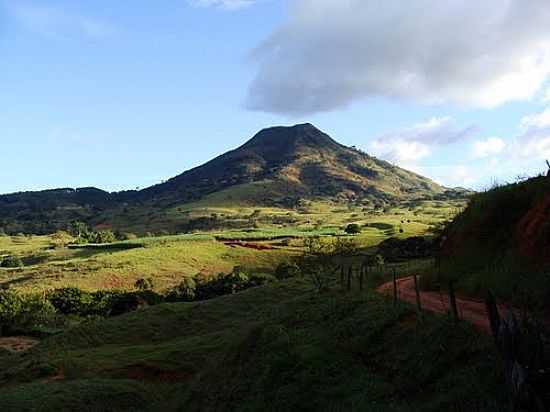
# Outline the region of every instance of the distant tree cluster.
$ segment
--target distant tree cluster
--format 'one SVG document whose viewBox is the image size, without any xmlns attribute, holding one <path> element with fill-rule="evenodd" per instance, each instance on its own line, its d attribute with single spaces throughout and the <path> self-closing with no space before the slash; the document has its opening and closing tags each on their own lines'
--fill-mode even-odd
<svg viewBox="0 0 550 412">
<path fill-rule="evenodd" d="M 358 224 L 350 224 L 345 228 L 345 232 L 348 234 L 357 234 L 361 233 L 361 226 Z"/>
<path fill-rule="evenodd" d="M 84 244 L 88 243 L 101 244 L 112 243 L 118 240 L 123 240 L 118 238 L 112 230 L 103 230 L 95 231 L 91 229 L 88 225 L 82 222 L 78 221 L 74 221 L 69 225 L 68 232 L 76 238 L 77 243 Z"/>
<path fill-rule="evenodd" d="M 24 266 L 23 262 L 20 257 L 14 255 L 12 256 L 7 256 L 1 259 L 0 260 L 0 267 L 5 268 L 18 268 Z"/>
</svg>

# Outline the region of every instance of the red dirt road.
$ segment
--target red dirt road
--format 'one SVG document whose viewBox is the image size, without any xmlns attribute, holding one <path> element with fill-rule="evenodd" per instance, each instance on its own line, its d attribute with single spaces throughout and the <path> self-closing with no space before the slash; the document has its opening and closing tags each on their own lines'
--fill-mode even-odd
<svg viewBox="0 0 550 412">
<path fill-rule="evenodd" d="M 479 301 L 458 297 L 456 299 L 460 319 L 466 320 L 485 333 L 491 334 L 490 326 L 487 315 L 485 304 Z M 421 301 L 422 309 L 432 312 L 446 314 L 449 310 L 449 303 L 448 294 L 443 292 L 442 293 L 431 291 L 421 291 Z M 416 295 L 413 277 L 398 279 L 398 291 L 399 299 L 416 305 Z M 386 295 L 393 296 L 393 281 L 380 286 L 377 290 L 378 292 Z M 506 307 L 499 304 L 498 308 L 501 315 L 505 313 Z"/>
<path fill-rule="evenodd" d="M 39 343 L 38 339 L 27 337 L 4 337 L 0 339 L 0 348 L 8 350 L 12 352 L 23 352 L 28 350 Z"/>
</svg>

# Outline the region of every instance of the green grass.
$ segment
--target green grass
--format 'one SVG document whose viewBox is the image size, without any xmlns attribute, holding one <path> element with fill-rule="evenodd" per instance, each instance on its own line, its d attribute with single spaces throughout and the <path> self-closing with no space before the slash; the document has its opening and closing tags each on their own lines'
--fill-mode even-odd
<svg viewBox="0 0 550 412">
<path fill-rule="evenodd" d="M 247 270 L 257 273 L 270 273 L 277 264 L 288 256 L 289 251 L 258 251 L 242 248 L 231 248 L 217 241 L 159 240 L 145 240 L 146 247 L 123 250 L 92 248 L 70 250 L 68 256 L 66 250 L 51 251 L 47 262 L 18 269 L 0 269 L 0 281 L 20 290 L 37 291 L 60 287 L 72 286 L 88 290 L 111 289 L 132 289 L 137 279 L 153 277 L 156 290 L 164 290 L 180 283 L 183 277 L 194 276 L 199 273 L 210 276 L 231 272 L 235 266 L 241 266 Z"/>
<path fill-rule="evenodd" d="M 522 182 L 496 187 L 473 196 L 467 208 L 457 216 L 446 230 L 446 238 L 441 265 L 441 281 L 446 284 L 449 279 L 454 280 L 458 289 L 465 294 L 484 297 L 489 289 L 495 294 L 499 300 L 508 302 L 519 307 L 527 307 L 540 309 L 550 313 L 548 302 L 550 295 L 550 263 L 548 251 L 550 247 L 550 221 L 548 217 L 548 211 L 543 202 L 549 200 L 550 180 L 546 177 L 538 177 Z M 434 284 L 439 276 L 439 272 L 433 271 L 427 282 Z"/>
<path fill-rule="evenodd" d="M 22 290 L 39 291 L 59 287 L 73 286 L 88 290 L 109 289 L 132 289 L 137 279 L 153 277 L 156 290 L 161 291 L 176 285 L 186 276 L 193 276 L 199 273 L 209 276 L 230 272 L 236 266 L 243 266 L 246 270 L 258 273 L 272 273 L 277 264 L 302 252 L 302 239 L 313 236 L 321 236 L 329 241 L 336 236 L 345 236 L 344 229 L 350 223 L 357 223 L 363 227 L 361 234 L 352 237 L 358 246 L 363 249 L 374 247 L 386 238 L 393 236 L 402 238 L 426 233 L 430 226 L 441 221 L 441 217 L 419 212 L 424 205 L 428 209 L 433 206 L 433 202 L 418 203 L 415 209 L 406 205 L 383 212 L 366 206 L 352 205 L 348 207 L 326 201 L 305 203 L 299 210 L 268 208 L 255 209 L 249 206 L 231 207 L 205 202 L 185 206 L 184 212 L 189 212 L 191 217 L 208 216 L 216 212 L 224 222 L 231 222 L 234 217 L 250 223 L 250 216 L 254 216 L 255 227 L 249 226 L 245 228 L 217 230 L 167 236 L 144 237 L 106 245 L 79 245 L 68 247 L 62 245 L 69 241 L 63 236 L 0 236 L 0 256 L 14 254 L 23 258 L 26 267 L 18 269 L 0 269 L 0 283 Z M 231 247 L 224 245 L 224 241 L 239 241 L 274 246 L 276 250 L 258 251 L 241 247 Z M 439 209 L 449 214 L 457 204 L 451 202 L 441 202 Z M 295 221 L 291 224 L 273 224 L 277 217 L 286 217 L 290 214 Z M 180 218 L 183 213 L 174 208 L 174 218 Z"/>
<path fill-rule="evenodd" d="M 201 303 L 159 305 L 116 318 L 80 325 L 60 335 L 49 338 L 25 355 L 12 355 L 0 358 L 0 403 L 4 410 L 34 410 L 59 410 L 212 411 L 216 410 L 263 411 L 301 410 L 306 411 L 360 410 L 387 411 L 439 411 L 468 406 L 490 411 L 489 403 L 498 391 L 498 378 L 491 373 L 495 361 L 491 343 L 464 323 L 454 327 L 447 319 L 426 315 L 420 323 L 413 309 L 406 305 L 395 308 L 384 298 L 369 292 L 345 294 L 337 290 L 321 294 L 313 292 L 310 285 L 301 281 L 291 281 L 263 287 Z M 66 380 L 52 381 L 51 376 L 64 376 Z"/>
</svg>

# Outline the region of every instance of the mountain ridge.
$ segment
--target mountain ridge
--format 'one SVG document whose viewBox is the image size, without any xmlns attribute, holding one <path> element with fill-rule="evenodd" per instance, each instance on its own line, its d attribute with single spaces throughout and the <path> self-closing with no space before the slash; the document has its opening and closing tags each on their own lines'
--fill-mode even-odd
<svg viewBox="0 0 550 412">
<path fill-rule="evenodd" d="M 109 192 L 93 187 L 73 189 L 66 188 L 0 195 L 0 229 L 17 222 L 22 227 L 38 225 L 40 232 L 62 227 L 72 220 L 108 223 L 109 219 L 116 219 L 115 212 L 128 207 L 162 210 L 176 206 L 200 201 L 216 193 L 235 190 L 239 192 L 230 196 L 234 202 L 289 208 L 293 208 L 299 199 L 329 199 L 336 202 L 346 202 L 361 199 L 382 204 L 407 200 L 448 196 L 457 197 L 463 192 L 446 188 L 424 177 L 339 143 L 310 123 L 291 126 L 276 126 L 263 129 L 239 147 L 222 154 L 203 164 L 188 170 L 164 182 L 140 190 Z M 111 216 L 99 219 L 105 213 Z"/>
</svg>

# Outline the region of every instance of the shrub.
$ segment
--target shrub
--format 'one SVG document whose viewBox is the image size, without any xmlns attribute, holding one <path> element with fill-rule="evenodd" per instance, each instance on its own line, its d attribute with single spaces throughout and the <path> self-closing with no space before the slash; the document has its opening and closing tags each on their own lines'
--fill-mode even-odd
<svg viewBox="0 0 550 412">
<path fill-rule="evenodd" d="M 3 289 L 0 293 L 0 335 L 6 333 L 21 332 L 25 333 L 34 328 L 51 322 L 55 316 L 56 312 L 54 308 L 43 295 L 20 295 L 15 292 Z"/>
<path fill-rule="evenodd" d="M 6 328 L 12 325 L 17 317 L 21 310 L 22 304 L 21 298 L 14 292 L 7 290 L 2 290 L 0 293 L 0 334 L 4 333 Z"/>
<path fill-rule="evenodd" d="M 200 300 L 207 299 L 228 294 L 233 294 L 246 289 L 250 287 L 250 280 L 247 274 L 242 271 L 238 266 L 230 274 L 219 274 L 217 278 L 204 283 L 198 283 L 196 290 L 196 297 Z"/>
<path fill-rule="evenodd" d="M 53 322 L 56 315 L 56 310 L 53 305 L 49 302 L 43 294 L 36 294 L 34 295 L 28 295 L 20 297 L 21 301 L 20 312 L 18 313 L 13 327 L 24 331 L 47 325 Z"/>
<path fill-rule="evenodd" d="M 339 238 L 335 244 L 327 245 L 318 238 L 312 238 L 305 241 L 306 250 L 303 256 L 298 261 L 300 272 L 309 278 L 318 292 L 325 290 L 330 282 L 334 277 L 337 269 L 334 260 L 334 255 L 340 253 L 336 251 L 343 245 L 338 245 Z"/>
<path fill-rule="evenodd" d="M 102 231 L 94 232 L 92 236 L 91 237 L 90 241 L 94 243 L 103 244 L 110 243 L 114 243 L 116 240 L 115 234 L 110 230 L 104 230 Z"/>
<path fill-rule="evenodd" d="M 64 288 L 53 290 L 47 294 L 47 298 L 54 307 L 55 309 L 64 314 L 80 314 L 87 313 L 88 307 L 93 301 L 92 295 L 77 288 L 72 288 Z"/>
<path fill-rule="evenodd" d="M 185 301 L 191 301 L 195 300 L 196 294 L 196 289 L 197 285 L 194 279 L 190 277 L 185 277 L 181 283 L 175 287 L 170 290 L 165 299 L 170 302 Z"/>
<path fill-rule="evenodd" d="M 130 312 L 137 310 L 140 306 L 147 302 L 142 299 L 138 293 L 122 293 L 115 295 L 111 298 L 109 316 L 118 316 Z"/>
<path fill-rule="evenodd" d="M 146 279 L 142 278 L 138 280 L 137 280 L 134 285 L 135 288 L 141 291 L 145 291 L 152 290 L 154 287 L 154 283 L 152 278 L 148 278 Z"/>
<path fill-rule="evenodd" d="M 361 226 L 358 224 L 350 224 L 345 228 L 345 232 L 349 234 L 357 234 L 361 233 Z"/>
<path fill-rule="evenodd" d="M 274 275 L 277 280 L 282 280 L 298 276 L 301 274 L 299 266 L 293 262 L 284 262 L 279 264 L 276 269 Z"/>
<path fill-rule="evenodd" d="M 16 256 L 8 256 L 4 258 L 0 264 L 0 267 L 7 268 L 18 268 L 23 266 L 23 263 L 20 257 Z"/>
<path fill-rule="evenodd" d="M 322 251 L 325 253 L 331 254 L 335 256 L 353 256 L 358 254 L 359 250 L 357 245 L 353 239 L 349 239 L 339 237 L 332 243 L 331 247 L 325 246 L 326 250 Z"/>
</svg>

